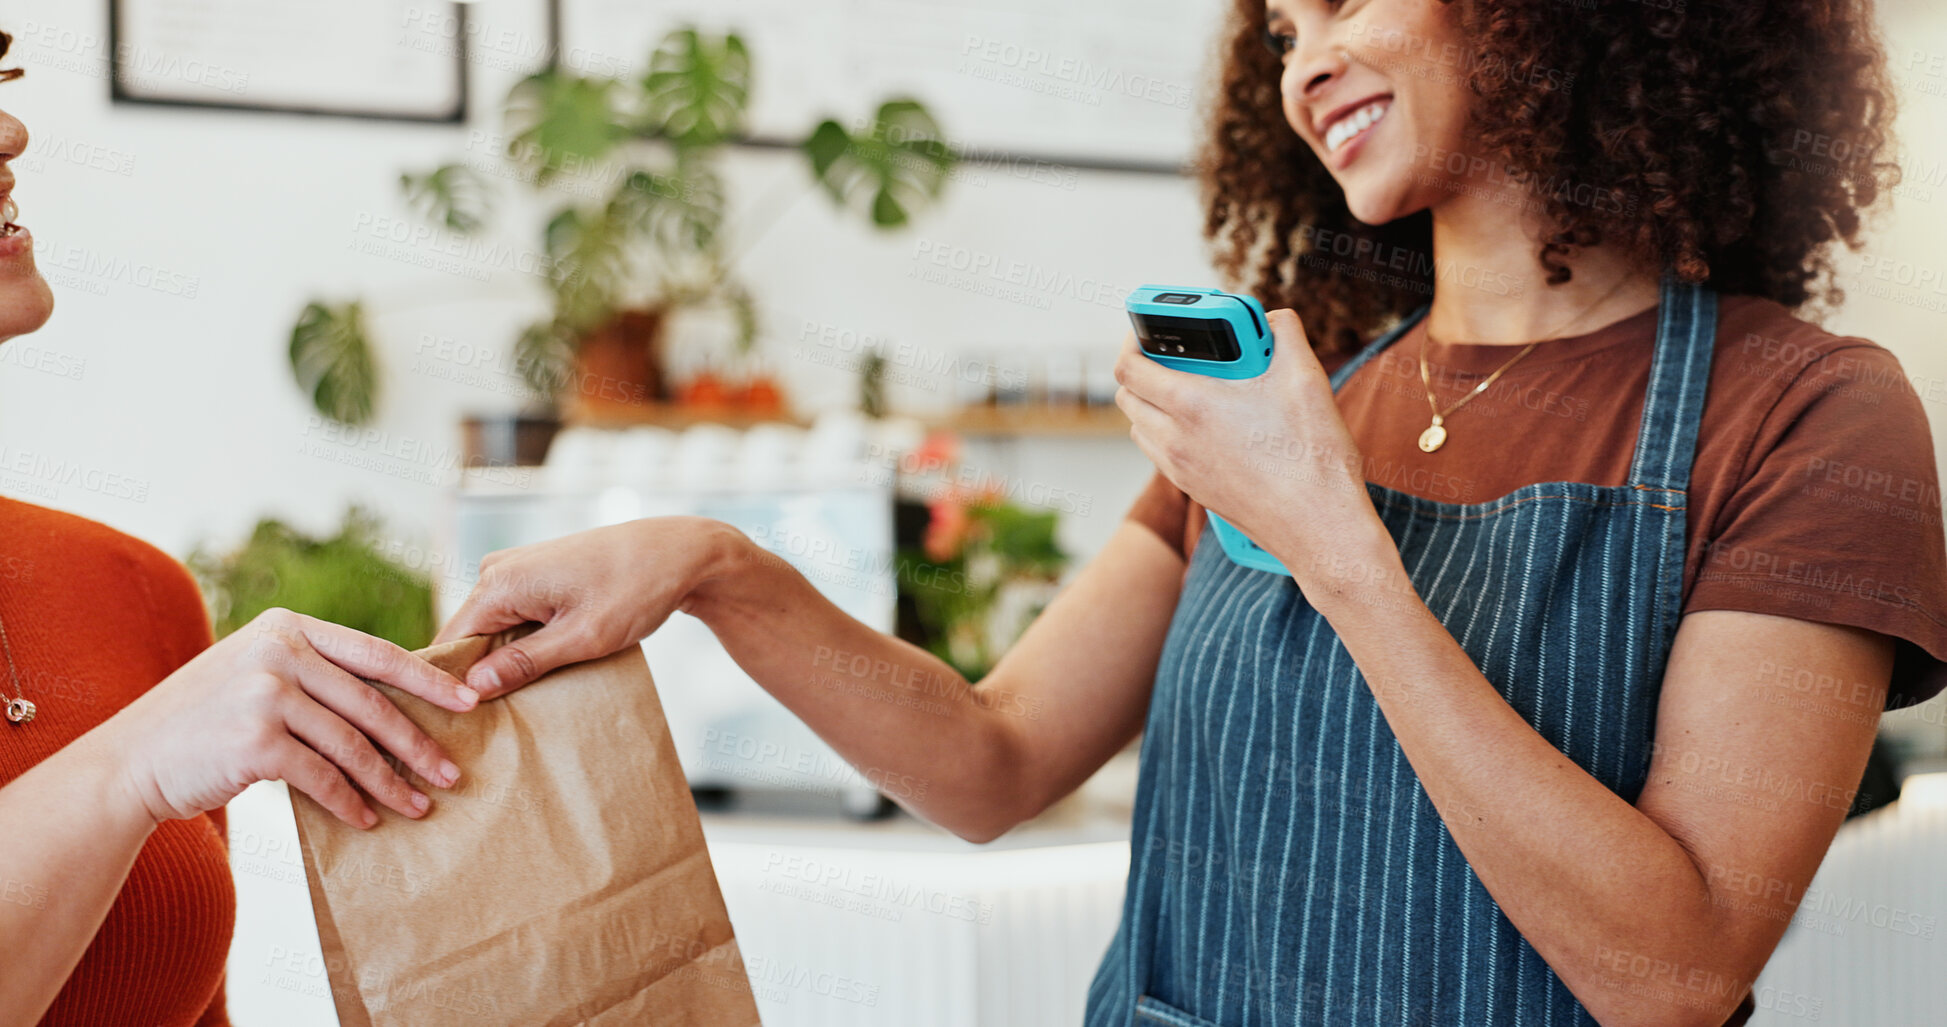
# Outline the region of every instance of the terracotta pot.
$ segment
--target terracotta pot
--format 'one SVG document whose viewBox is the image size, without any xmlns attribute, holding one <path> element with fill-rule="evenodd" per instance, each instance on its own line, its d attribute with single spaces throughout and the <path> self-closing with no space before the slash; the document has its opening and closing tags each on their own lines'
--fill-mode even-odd
<svg viewBox="0 0 1947 1027">
<path fill-rule="evenodd" d="M 730 398 L 730 392 L 719 375 L 707 369 L 700 372 L 682 387 L 679 401 L 686 406 L 715 407 L 728 405 Z"/>
<path fill-rule="evenodd" d="M 771 376 L 764 374 L 759 374 L 749 379 L 742 390 L 740 398 L 740 406 L 753 413 L 774 414 L 782 410 L 783 402 L 781 389 Z"/>
<path fill-rule="evenodd" d="M 584 411 L 649 405 L 666 399 L 660 349 L 661 337 L 666 318 L 662 310 L 622 310 L 583 337 L 577 354 L 576 376 L 564 398 Z"/>
<path fill-rule="evenodd" d="M 552 440 L 561 426 L 559 419 L 547 414 L 470 415 L 462 420 L 464 463 L 468 468 L 483 467 L 534 466 L 542 464 Z"/>
</svg>

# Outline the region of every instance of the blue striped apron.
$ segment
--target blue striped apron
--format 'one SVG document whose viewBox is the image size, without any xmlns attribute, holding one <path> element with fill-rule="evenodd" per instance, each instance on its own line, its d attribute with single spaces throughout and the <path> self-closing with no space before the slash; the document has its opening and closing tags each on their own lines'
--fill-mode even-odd
<svg viewBox="0 0 1947 1027">
<path fill-rule="evenodd" d="M 1340 639 L 1289 577 L 1240 567 L 1210 543 L 1194 550 L 1161 657 L 1142 747 L 1123 920 L 1089 989 L 1087 1027 L 1402 1024 L 1547 1026 L 1595 1022 L 1493 901 L 1449 835 Z M 1626 485 L 1539 482 L 1482 504 L 1451 504 L 1366 485 L 1421 597 L 1506 700 L 1547 740 L 1623 798 L 1633 801 L 1645 783 L 1661 679 L 1678 621 L 1685 550 L 1684 504 L 1716 331 L 1716 297 L 1705 289 L 1665 282 L 1646 404 Z M 1331 376 L 1334 391 L 1425 311 L 1370 344 Z"/>
</svg>

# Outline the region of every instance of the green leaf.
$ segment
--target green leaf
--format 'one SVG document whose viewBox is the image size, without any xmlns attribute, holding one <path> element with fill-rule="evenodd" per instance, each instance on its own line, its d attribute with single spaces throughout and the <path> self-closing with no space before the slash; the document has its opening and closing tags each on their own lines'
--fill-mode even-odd
<svg viewBox="0 0 1947 1027">
<path fill-rule="evenodd" d="M 421 217 L 461 234 L 471 234 L 482 227 L 490 210 L 491 187 L 485 176 L 473 168 L 459 164 L 447 164 L 423 174 L 401 173 L 400 184 L 407 201 Z"/>
<path fill-rule="evenodd" d="M 677 254 L 707 252 L 714 246 L 725 218 L 727 202 L 723 181 L 713 169 L 699 162 L 688 162 L 672 173 L 635 172 L 621 183 L 609 201 L 608 216 L 636 236 L 667 253 Z"/>
<path fill-rule="evenodd" d="M 692 27 L 671 32 L 650 57 L 648 69 L 642 81 L 645 126 L 650 133 L 665 137 L 680 148 L 692 149 L 725 141 L 740 131 L 748 101 L 751 70 L 750 56 L 742 39 L 734 32 L 718 38 L 706 38 Z"/>
<path fill-rule="evenodd" d="M 581 77 L 565 70 L 550 69 L 521 80 L 509 93 L 504 113 L 510 135 L 507 155 L 517 163 L 528 168 L 538 182 L 547 182 L 567 167 L 585 167 L 610 153 L 629 133 L 616 106 L 617 81 L 610 79 Z"/>
<path fill-rule="evenodd" d="M 758 334 L 760 327 L 755 299 L 743 284 L 733 281 L 726 281 L 718 291 L 732 314 L 736 325 L 735 343 L 740 353 L 748 353 Z"/>
<path fill-rule="evenodd" d="M 627 228 L 604 212 L 588 212 L 572 207 L 560 211 L 545 228 L 544 243 L 549 260 L 547 279 L 556 296 L 556 320 L 572 331 L 586 330 L 608 318 L 627 279 L 628 263 L 625 249 Z"/>
<path fill-rule="evenodd" d="M 559 394 L 573 379 L 577 351 L 576 334 L 559 320 L 535 323 L 529 326 L 517 337 L 514 352 L 516 366 L 528 387 L 538 395 L 551 397 Z"/>
<path fill-rule="evenodd" d="M 1002 558 L 1006 574 L 1055 575 L 1065 565 L 1066 559 L 1056 540 L 1058 516 L 1054 511 L 1033 511 L 1007 502 L 995 506 L 974 508 L 973 517 L 988 527 L 991 549 Z"/>
<path fill-rule="evenodd" d="M 882 188 L 874 195 L 871 211 L 871 215 L 874 225 L 881 227 L 896 227 L 905 223 L 907 219 L 907 213 L 894 196 L 890 189 Z"/>
<path fill-rule="evenodd" d="M 834 120 L 821 123 L 803 145 L 814 176 L 840 205 L 864 204 L 874 225 L 885 229 L 905 225 L 913 213 L 937 198 L 959 157 L 943 140 L 940 128 L 923 105 L 911 99 L 896 99 L 882 104 L 870 125 L 854 135 Z"/>
<path fill-rule="evenodd" d="M 288 351 L 290 365 L 298 385 L 309 395 L 316 410 L 324 416 L 353 426 L 367 423 L 372 416 L 378 392 L 378 371 L 361 304 L 355 301 L 334 305 L 314 301 L 305 307 L 292 331 Z"/>
<path fill-rule="evenodd" d="M 885 374 L 887 360 L 876 347 L 867 353 L 860 366 L 859 411 L 869 418 L 878 419 L 885 417 L 888 411 L 885 396 Z"/>
<path fill-rule="evenodd" d="M 844 198 L 837 176 L 831 173 L 853 143 L 851 137 L 838 122 L 829 119 L 820 123 L 802 145 L 812 164 L 814 178 L 825 187 L 835 201 L 842 202 Z"/>
</svg>

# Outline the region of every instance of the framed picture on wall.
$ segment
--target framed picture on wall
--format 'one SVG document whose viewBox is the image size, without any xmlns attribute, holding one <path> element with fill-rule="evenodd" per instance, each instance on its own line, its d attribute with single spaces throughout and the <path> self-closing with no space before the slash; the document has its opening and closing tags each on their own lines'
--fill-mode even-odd
<svg viewBox="0 0 1947 1027">
<path fill-rule="evenodd" d="M 641 73 L 657 43 L 671 30 L 690 25 L 711 33 L 736 31 L 751 49 L 753 71 L 748 130 L 753 143 L 800 138 L 823 118 L 864 118 L 874 98 L 909 94 L 936 114 L 952 146 L 974 159 L 1043 161 L 1080 168 L 1179 174 L 1196 149 L 1205 85 L 1226 6 L 1219 0 L 1008 0 L 948 4 L 933 0 L 848 0 L 842 3 L 781 0 L 550 0 L 558 63 L 579 74 L 631 78 Z"/>
<path fill-rule="evenodd" d="M 464 122 L 467 108 L 466 6 L 444 0 L 109 0 L 110 83 L 114 102 L 239 109 L 445 123 Z"/>
</svg>

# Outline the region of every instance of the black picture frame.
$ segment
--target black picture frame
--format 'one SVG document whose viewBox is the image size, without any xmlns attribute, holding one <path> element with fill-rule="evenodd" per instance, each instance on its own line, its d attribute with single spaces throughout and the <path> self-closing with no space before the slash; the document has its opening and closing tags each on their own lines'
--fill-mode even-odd
<svg viewBox="0 0 1947 1027">
<path fill-rule="evenodd" d="M 428 124 L 464 124 L 469 116 L 471 86 L 466 44 L 468 19 L 467 3 L 451 2 L 458 25 L 455 49 L 455 102 L 449 110 L 417 114 L 401 111 L 375 110 L 327 105 L 287 104 L 193 99 L 144 95 L 130 90 L 123 62 L 122 0 L 108 0 L 108 32 L 110 100 L 115 104 L 195 109 L 239 111 Z"/>
</svg>

